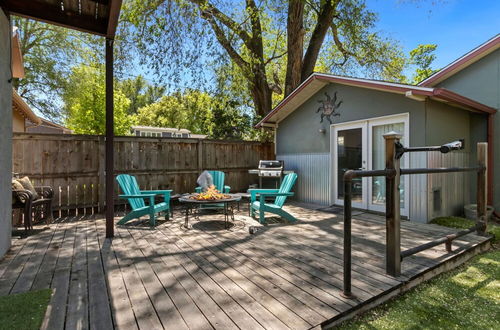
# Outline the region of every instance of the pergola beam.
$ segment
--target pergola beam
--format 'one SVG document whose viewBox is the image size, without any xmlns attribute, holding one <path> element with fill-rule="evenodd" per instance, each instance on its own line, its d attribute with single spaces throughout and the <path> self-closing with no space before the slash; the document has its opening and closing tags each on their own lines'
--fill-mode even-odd
<svg viewBox="0 0 500 330">
<path fill-rule="evenodd" d="M 60 6 L 50 4 L 34 0 L 30 1 L 0 0 L 0 6 L 6 10 L 11 14 L 28 18 L 33 18 L 40 21 L 73 29 L 102 36 L 113 36 L 113 34 L 108 34 L 108 30 L 112 30 L 110 25 L 111 21 L 105 18 L 98 18 L 88 15 L 82 15 L 78 13 L 67 10 L 63 11 Z M 121 1 L 114 1 L 110 4 L 115 8 L 118 2 L 118 8 L 114 10 L 119 13 Z M 114 25 L 117 21 L 117 14 L 115 14 L 116 18 Z"/>
</svg>

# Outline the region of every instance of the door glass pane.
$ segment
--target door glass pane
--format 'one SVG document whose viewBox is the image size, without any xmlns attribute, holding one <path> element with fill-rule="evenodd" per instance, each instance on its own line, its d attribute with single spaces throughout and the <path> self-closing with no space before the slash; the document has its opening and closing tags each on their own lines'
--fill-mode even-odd
<svg viewBox="0 0 500 330">
<path fill-rule="evenodd" d="M 344 199 L 344 194 L 343 179 L 345 171 L 352 169 L 358 169 L 362 168 L 362 128 L 355 128 L 338 131 L 337 140 L 338 170 L 338 190 L 338 199 Z M 362 179 L 360 178 L 353 179 L 352 194 L 352 202 L 362 202 L 363 197 L 362 184 Z"/>
<path fill-rule="evenodd" d="M 372 139 L 373 143 L 372 148 L 372 168 L 376 170 L 385 168 L 385 141 L 382 135 L 391 131 L 395 131 L 400 133 L 404 133 L 404 123 L 396 123 L 394 124 L 390 124 L 375 126 L 372 129 Z M 373 177 L 372 182 L 372 204 L 377 205 L 385 205 L 385 177 Z M 401 175 L 400 184 L 400 207 L 404 209 L 404 183 L 405 177 Z M 404 135 L 401 141 L 404 146 Z"/>
</svg>

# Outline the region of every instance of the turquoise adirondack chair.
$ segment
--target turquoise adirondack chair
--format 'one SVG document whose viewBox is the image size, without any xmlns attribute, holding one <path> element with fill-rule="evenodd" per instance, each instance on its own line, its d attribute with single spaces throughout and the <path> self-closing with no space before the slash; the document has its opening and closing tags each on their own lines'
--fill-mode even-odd
<svg viewBox="0 0 500 330">
<path fill-rule="evenodd" d="M 169 219 L 170 211 L 170 197 L 172 190 L 158 190 L 140 191 L 137 181 L 135 177 L 127 174 L 119 174 L 116 179 L 122 191 L 125 194 L 119 195 L 120 198 L 127 199 L 132 209 L 132 211 L 123 217 L 118 223 L 121 225 L 133 219 L 139 218 L 145 215 L 149 215 L 149 220 L 150 226 L 155 226 L 156 222 L 155 213 L 164 213 L 167 220 Z M 157 204 L 155 204 L 154 198 L 158 195 L 164 195 L 164 201 Z M 149 199 L 149 204 L 146 206 L 145 199 Z"/>
<path fill-rule="evenodd" d="M 211 176 L 212 176 L 213 182 L 217 190 L 223 193 L 229 193 L 230 191 L 230 186 L 224 185 L 225 177 L 225 176 L 224 172 L 220 171 L 208 171 Z M 196 187 L 195 190 L 196 193 L 201 193 L 202 191 L 202 187 Z"/>
<path fill-rule="evenodd" d="M 224 185 L 225 177 L 225 176 L 224 172 L 220 171 L 208 171 L 212 177 L 213 181 L 213 183 L 218 191 L 219 191 L 226 194 L 230 192 L 230 186 Z M 203 204 L 199 206 L 204 209 L 219 209 L 224 207 L 224 205 L 222 204 Z M 196 187 L 195 190 L 196 193 L 201 193 L 202 191 L 202 187 Z"/>
<path fill-rule="evenodd" d="M 249 189 L 250 197 L 250 216 L 255 217 L 255 212 L 259 212 L 259 222 L 263 224 L 265 221 L 265 212 L 272 213 L 282 217 L 292 222 L 296 222 L 298 220 L 282 208 L 288 196 L 292 196 L 295 194 L 291 191 L 297 179 L 297 173 L 290 173 L 285 176 L 279 189 Z M 274 203 L 266 203 L 266 197 L 275 197 Z"/>
</svg>

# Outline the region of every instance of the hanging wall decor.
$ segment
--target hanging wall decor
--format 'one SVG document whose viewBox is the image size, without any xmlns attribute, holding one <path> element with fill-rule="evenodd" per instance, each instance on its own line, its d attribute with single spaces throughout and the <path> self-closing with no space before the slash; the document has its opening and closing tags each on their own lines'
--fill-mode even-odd
<svg viewBox="0 0 500 330">
<path fill-rule="evenodd" d="M 341 115 L 337 111 L 338 109 L 343 102 L 342 100 L 337 101 L 337 92 L 334 93 L 334 95 L 333 99 L 331 98 L 329 94 L 325 92 L 326 100 L 320 100 L 317 102 L 322 104 L 321 105 L 317 110 L 316 113 L 321 112 L 321 118 L 320 123 L 322 123 L 325 117 L 327 118 L 331 125 L 332 123 L 333 125 L 332 118 L 332 117 L 339 116 Z"/>
</svg>

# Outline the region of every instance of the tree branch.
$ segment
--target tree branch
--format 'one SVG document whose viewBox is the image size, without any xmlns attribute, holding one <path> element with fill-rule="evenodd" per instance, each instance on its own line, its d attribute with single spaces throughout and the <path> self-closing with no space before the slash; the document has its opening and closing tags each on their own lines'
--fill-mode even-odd
<svg viewBox="0 0 500 330">
<path fill-rule="evenodd" d="M 202 14 L 202 17 L 206 19 L 206 18 L 210 16 L 215 18 L 232 31 L 239 36 L 246 46 L 250 49 L 251 39 L 250 35 L 237 23 L 206 0 L 189 0 L 198 6 Z"/>
<path fill-rule="evenodd" d="M 258 60 L 263 61 L 264 57 L 264 53 L 262 35 L 262 29 L 260 20 L 259 15 L 259 11 L 256 5 L 254 0 L 246 0 L 247 11 L 249 14 L 252 28 L 251 47 L 248 49 L 253 52 Z"/>
<path fill-rule="evenodd" d="M 244 60 L 233 47 L 221 28 L 217 24 L 213 18 L 214 17 L 208 17 L 204 19 L 211 25 L 213 30 L 218 41 L 227 52 L 233 61 L 240 67 L 242 71 L 245 76 L 249 77 L 248 73 L 250 68 L 249 63 Z"/>
</svg>

